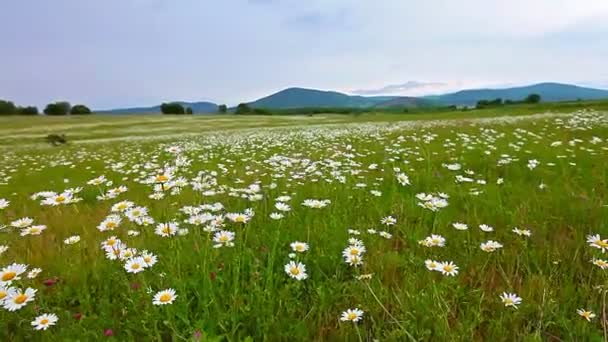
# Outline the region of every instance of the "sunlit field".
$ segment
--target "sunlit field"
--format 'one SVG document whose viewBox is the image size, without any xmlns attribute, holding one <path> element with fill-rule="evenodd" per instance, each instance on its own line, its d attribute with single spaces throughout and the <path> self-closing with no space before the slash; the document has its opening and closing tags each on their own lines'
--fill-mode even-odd
<svg viewBox="0 0 608 342">
<path fill-rule="evenodd" d="M 153 341 L 486 341 L 602 341 L 607 338 L 608 250 L 608 112 L 595 110 L 560 111 L 529 113 L 439 114 L 428 120 L 415 115 L 252 117 L 183 117 L 151 116 L 5 119 L 0 127 L 0 341 Z M 42 140 L 49 133 L 67 133 L 69 144 L 53 148 Z"/>
</svg>

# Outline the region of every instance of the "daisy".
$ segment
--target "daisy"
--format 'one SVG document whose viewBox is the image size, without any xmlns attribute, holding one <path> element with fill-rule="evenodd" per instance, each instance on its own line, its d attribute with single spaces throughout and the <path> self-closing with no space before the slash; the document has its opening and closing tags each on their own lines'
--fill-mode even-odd
<svg viewBox="0 0 608 342">
<path fill-rule="evenodd" d="M 462 223 L 457 222 L 452 224 L 453 227 L 458 230 L 467 230 L 469 225 Z"/>
<path fill-rule="evenodd" d="M 425 265 L 428 270 L 433 271 L 439 271 L 439 267 L 440 263 L 436 261 L 428 259 L 426 260 L 425 261 Z"/>
<path fill-rule="evenodd" d="M 158 292 L 154 295 L 153 300 L 153 304 L 156 305 L 163 305 L 172 304 L 177 297 L 176 293 L 174 289 L 169 288 Z"/>
<path fill-rule="evenodd" d="M 362 255 L 345 255 L 344 258 L 345 258 L 345 262 L 351 266 L 355 266 L 355 267 L 359 266 L 363 264 L 363 259 Z"/>
<path fill-rule="evenodd" d="M 146 266 L 146 264 L 142 257 L 134 257 L 136 258 L 132 258 L 128 259 L 124 266 L 125 270 L 129 273 L 138 273 L 143 271 Z"/>
<path fill-rule="evenodd" d="M 520 229 L 516 227 L 511 230 L 518 235 L 523 236 L 530 237 L 531 235 L 531 231 L 526 229 Z"/>
<path fill-rule="evenodd" d="M 308 276 L 306 273 L 306 266 L 300 262 L 298 262 L 290 261 L 289 263 L 284 266 L 285 273 L 287 273 L 290 277 L 295 279 L 299 281 L 306 279 Z"/>
<path fill-rule="evenodd" d="M 243 213 L 227 213 L 226 216 L 226 218 L 233 222 L 238 223 L 247 223 L 251 218 L 251 216 Z"/>
<path fill-rule="evenodd" d="M 28 272 L 27 277 L 27 278 L 32 279 L 37 277 L 42 271 L 43 270 L 39 268 L 35 268 Z"/>
<path fill-rule="evenodd" d="M 510 307 L 517 308 L 517 305 L 521 304 L 522 300 L 522 298 L 518 297 L 516 294 L 503 292 L 503 293 L 500 297 L 501 301 L 504 303 L 505 307 Z"/>
<path fill-rule="evenodd" d="M 45 330 L 50 327 L 50 326 L 55 325 L 58 320 L 58 317 L 54 314 L 42 314 L 35 318 L 31 323 L 35 330 Z"/>
<path fill-rule="evenodd" d="M 608 239 L 601 239 L 599 234 L 595 234 L 597 235 L 588 235 L 587 237 L 587 241 L 590 246 L 596 248 L 601 249 L 603 253 L 608 249 Z"/>
<path fill-rule="evenodd" d="M 33 301 L 35 297 L 36 290 L 28 287 L 25 291 L 15 288 L 10 288 L 8 292 L 7 296 L 4 301 L 3 306 L 6 310 L 10 311 L 14 311 L 18 310 L 22 308 L 29 302 Z"/>
<path fill-rule="evenodd" d="M 111 231 L 119 227 L 120 224 L 122 220 L 120 216 L 116 215 L 109 215 L 97 226 L 98 230 L 103 232 L 106 231 Z"/>
<path fill-rule="evenodd" d="M 0 245 L 0 255 L 4 254 L 9 248 L 9 246 L 5 245 Z"/>
<path fill-rule="evenodd" d="M 20 234 L 21 236 L 34 235 L 40 235 L 44 229 L 48 228 L 44 225 L 34 225 L 21 230 Z"/>
<path fill-rule="evenodd" d="M 353 256 L 361 256 L 366 252 L 366 248 L 362 244 L 358 244 L 356 245 L 352 245 L 347 247 L 343 250 L 342 254 L 344 257 Z"/>
<path fill-rule="evenodd" d="M 42 202 L 41 200 L 41 205 L 46 205 L 55 206 L 64 204 L 68 204 L 72 202 L 72 194 L 70 193 L 63 193 L 61 194 L 55 195 L 45 198 Z"/>
<path fill-rule="evenodd" d="M 479 224 L 479 228 L 483 231 L 486 232 L 490 232 L 494 231 L 494 228 L 485 224 L 481 224 L 480 226 Z"/>
<path fill-rule="evenodd" d="M 215 248 L 219 248 L 223 246 L 231 247 L 235 246 L 233 242 L 235 237 L 235 233 L 230 231 L 222 230 L 223 231 L 216 232 L 213 238 L 213 242 L 215 242 L 216 243 L 212 246 Z"/>
<path fill-rule="evenodd" d="M 2 306 L 4 302 L 8 295 L 8 293 L 11 288 L 4 285 L 0 285 L 0 306 Z"/>
<path fill-rule="evenodd" d="M 11 202 L 5 199 L 0 198 L 0 210 L 4 209 L 8 207 L 10 203 Z"/>
<path fill-rule="evenodd" d="M 21 218 L 11 222 L 10 224 L 12 227 L 19 228 L 26 228 L 32 225 L 33 221 L 33 219 L 28 217 L 24 218 Z"/>
<path fill-rule="evenodd" d="M 388 216 L 381 219 L 381 223 L 388 226 L 394 225 L 398 222 L 397 221 L 395 218 L 391 216 Z"/>
<path fill-rule="evenodd" d="M 275 204 L 275 208 L 280 211 L 285 212 L 287 212 L 291 210 L 291 207 L 289 205 L 282 202 L 278 202 Z"/>
<path fill-rule="evenodd" d="M 483 251 L 488 252 L 493 252 L 503 247 L 503 245 L 495 241 L 489 240 L 489 241 L 482 243 L 481 243 L 480 247 Z"/>
<path fill-rule="evenodd" d="M 458 270 L 459 268 L 454 263 L 450 261 L 451 262 L 443 262 L 439 263 L 438 268 L 437 268 L 443 275 L 454 276 L 458 274 Z"/>
<path fill-rule="evenodd" d="M 309 249 L 309 245 L 308 244 L 303 242 L 296 241 L 290 244 L 290 246 L 293 251 L 302 253 L 303 252 L 307 251 Z"/>
<path fill-rule="evenodd" d="M 584 309 L 577 309 L 577 314 L 578 314 L 583 318 L 590 322 L 592 319 L 596 317 L 596 314 L 591 311 L 588 311 Z"/>
<path fill-rule="evenodd" d="M 385 231 L 380 231 L 378 234 L 382 237 L 386 239 L 390 239 L 392 238 L 392 234 L 389 233 Z"/>
<path fill-rule="evenodd" d="M 608 261 L 601 259 L 593 259 L 592 262 L 595 265 L 599 267 L 603 270 L 608 269 Z"/>
<path fill-rule="evenodd" d="M 444 247 L 446 242 L 445 238 L 439 235 L 432 234 L 431 236 L 427 237 L 423 240 L 418 241 L 418 243 L 426 247 L 436 247 L 434 246 L 440 247 Z"/>
<path fill-rule="evenodd" d="M 23 264 L 18 264 L 14 263 L 10 265 L 5 267 L 0 272 L 0 285 L 9 285 L 12 281 L 17 280 L 21 280 L 20 275 L 24 273 L 27 269 L 27 265 Z"/>
<path fill-rule="evenodd" d="M 284 215 L 280 213 L 274 212 L 270 214 L 269 217 L 274 220 L 279 220 L 285 217 L 284 216 Z"/>
<path fill-rule="evenodd" d="M 398 183 L 403 186 L 410 185 L 411 185 L 409 177 L 406 174 L 402 173 L 398 173 L 396 178 L 397 178 Z"/>
<path fill-rule="evenodd" d="M 74 235 L 69 237 L 64 240 L 64 244 L 69 245 L 74 244 L 80 241 L 80 236 L 78 235 Z"/>
<path fill-rule="evenodd" d="M 310 208 L 317 209 L 323 208 L 330 204 L 332 202 L 329 200 L 322 200 L 310 199 L 306 199 L 302 204 L 302 205 Z"/>
<path fill-rule="evenodd" d="M 116 246 L 120 244 L 121 244 L 121 240 L 119 239 L 115 236 L 111 236 L 111 237 L 107 239 L 101 243 L 101 247 L 105 250 L 112 249 Z"/>
<path fill-rule="evenodd" d="M 145 263 L 145 267 L 152 267 L 157 261 L 157 256 L 147 251 L 143 251 L 141 255 L 141 257 L 144 263 Z"/>
<path fill-rule="evenodd" d="M 167 223 L 160 223 L 156 226 L 155 233 L 156 234 L 161 236 L 162 237 L 167 237 L 175 235 L 177 233 L 178 227 L 177 223 L 173 222 L 169 222 Z"/>
<path fill-rule="evenodd" d="M 362 320 L 364 313 L 363 311 L 357 308 L 353 308 L 355 309 L 349 309 L 343 312 L 340 319 L 342 321 L 358 322 L 358 321 Z"/>
<path fill-rule="evenodd" d="M 113 205 L 111 209 L 112 212 L 124 212 L 134 206 L 134 203 L 129 201 L 122 201 Z"/>
</svg>

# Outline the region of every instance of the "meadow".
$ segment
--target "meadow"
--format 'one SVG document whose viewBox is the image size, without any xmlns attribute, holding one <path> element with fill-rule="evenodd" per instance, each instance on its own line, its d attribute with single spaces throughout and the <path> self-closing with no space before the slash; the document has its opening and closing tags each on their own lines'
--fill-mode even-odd
<svg viewBox="0 0 608 342">
<path fill-rule="evenodd" d="M 250 117 L 101 116 L 54 118 L 0 118 L 0 341 L 462 341 L 605 341 L 608 335 L 607 297 L 608 201 L 608 112 L 594 104 L 571 105 L 425 114 L 387 114 Z M 49 133 L 66 133 L 69 144 L 53 148 L 42 140 Z"/>
</svg>

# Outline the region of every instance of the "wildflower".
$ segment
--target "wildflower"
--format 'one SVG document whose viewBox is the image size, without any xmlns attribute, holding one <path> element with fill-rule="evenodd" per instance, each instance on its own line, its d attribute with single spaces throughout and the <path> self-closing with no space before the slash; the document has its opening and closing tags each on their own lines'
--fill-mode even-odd
<svg viewBox="0 0 608 342">
<path fill-rule="evenodd" d="M 163 305 L 172 304 L 177 297 L 175 290 L 171 288 L 157 292 L 154 296 L 153 299 L 153 304 L 156 305 Z"/>
<path fill-rule="evenodd" d="M 467 230 L 469 225 L 462 223 L 457 222 L 452 224 L 453 227 L 458 230 Z"/>
<path fill-rule="evenodd" d="M 330 204 L 332 202 L 329 200 L 321 200 L 311 199 L 307 199 L 301 204 L 304 206 L 311 208 L 318 209 L 323 208 Z"/>
<path fill-rule="evenodd" d="M 26 228 L 32 225 L 34 220 L 28 217 L 24 217 L 26 218 L 21 218 L 11 222 L 10 224 L 12 227 L 19 228 Z"/>
<path fill-rule="evenodd" d="M 18 289 L 14 288 L 10 288 L 6 297 L 3 303 L 4 308 L 9 311 L 15 311 L 20 309 L 24 307 L 28 303 L 34 300 L 37 290 L 28 287 L 25 291 Z"/>
<path fill-rule="evenodd" d="M 342 321 L 348 321 L 356 323 L 362 320 L 364 313 L 363 311 L 357 308 L 353 308 L 355 309 L 349 309 L 343 312 L 340 319 Z"/>
<path fill-rule="evenodd" d="M 398 173 L 396 178 L 397 178 L 398 183 L 403 186 L 410 185 L 411 185 L 409 178 L 406 174 L 402 173 Z"/>
<path fill-rule="evenodd" d="M 42 271 L 43 270 L 39 268 L 35 268 L 28 272 L 27 277 L 29 279 L 33 279 L 37 277 Z"/>
<path fill-rule="evenodd" d="M 275 205 L 275 208 L 280 211 L 285 212 L 287 212 L 291 210 L 291 207 L 287 204 L 281 202 L 277 202 Z"/>
<path fill-rule="evenodd" d="M 431 236 L 427 237 L 423 240 L 420 240 L 418 243 L 426 247 L 436 247 L 434 246 L 440 247 L 444 247 L 445 245 L 445 238 L 439 235 L 432 234 Z"/>
<path fill-rule="evenodd" d="M 285 217 L 284 216 L 284 215 L 280 213 L 279 213 L 274 212 L 270 214 L 269 217 L 274 220 L 279 220 Z"/>
<path fill-rule="evenodd" d="M 45 330 L 50 327 L 50 326 L 55 325 L 58 320 L 58 317 L 54 314 L 42 314 L 35 318 L 31 323 L 35 330 Z"/>
<path fill-rule="evenodd" d="M 489 241 L 482 243 L 481 243 L 480 247 L 483 251 L 488 252 L 493 252 L 503 247 L 503 245 L 495 241 L 489 240 Z"/>
<path fill-rule="evenodd" d="M 428 270 L 433 271 L 439 271 L 439 267 L 440 263 L 436 261 L 428 259 L 426 260 L 425 261 L 425 265 Z"/>
<path fill-rule="evenodd" d="M 80 236 L 78 235 L 74 235 L 69 237 L 64 240 L 64 244 L 69 245 L 74 244 L 80 241 Z"/>
<path fill-rule="evenodd" d="M 152 267 L 157 261 L 157 256 L 147 251 L 143 251 L 141 255 L 141 257 L 144 263 L 145 267 Z"/>
<path fill-rule="evenodd" d="M 522 300 L 521 298 L 516 295 L 517 294 L 503 292 L 503 293 L 500 297 L 501 300 L 505 306 L 506 307 L 510 307 L 517 308 L 517 305 L 521 304 Z"/>
<path fill-rule="evenodd" d="M 486 232 L 490 232 L 494 231 L 494 228 L 485 224 L 481 224 L 480 226 L 479 224 L 479 228 L 483 231 Z"/>
<path fill-rule="evenodd" d="M 223 230 L 219 232 L 216 232 L 213 238 L 213 242 L 215 242 L 216 243 L 212 246 L 215 248 L 219 248 L 223 246 L 229 247 L 233 247 L 234 245 L 233 241 L 235 237 L 235 233 L 230 231 Z"/>
<path fill-rule="evenodd" d="M 290 244 L 290 246 L 293 251 L 301 253 L 306 251 L 309 249 L 309 245 L 308 244 L 303 242 L 296 241 Z"/>
<path fill-rule="evenodd" d="M 394 225 L 398 222 L 397 221 L 395 218 L 391 216 L 388 216 L 381 219 L 381 223 L 388 226 Z"/>
<path fill-rule="evenodd" d="M 588 235 L 587 237 L 587 241 L 590 246 L 596 248 L 601 249 L 602 253 L 604 253 L 608 247 L 608 239 L 601 239 L 599 234 L 595 234 L 597 235 Z"/>
<path fill-rule="evenodd" d="M 530 237 L 531 235 L 531 231 L 526 229 L 520 229 L 516 227 L 511 230 L 518 235 L 523 236 Z"/>
<path fill-rule="evenodd" d="M 127 272 L 130 273 L 138 273 L 143 271 L 146 266 L 146 264 L 142 257 L 134 257 L 136 258 L 131 258 L 127 260 L 124 267 Z"/>
<path fill-rule="evenodd" d="M 298 262 L 290 261 L 289 263 L 284 266 L 285 273 L 287 273 L 290 277 L 295 279 L 299 281 L 306 279 L 308 276 L 306 273 L 306 266 L 300 262 Z"/>
<path fill-rule="evenodd" d="M 116 215 L 109 215 L 97 226 L 98 230 L 103 232 L 106 231 L 110 231 L 115 229 L 118 228 L 122 220 L 120 216 Z"/>
<path fill-rule="evenodd" d="M 608 269 L 608 261 L 601 259 L 595 259 L 595 257 L 592 261 L 593 264 L 599 267 L 603 270 Z"/>
<path fill-rule="evenodd" d="M 244 213 L 228 213 L 224 216 L 226 216 L 226 218 L 235 223 L 247 223 L 251 218 L 251 216 Z"/>
<path fill-rule="evenodd" d="M 581 316 L 583 318 L 590 322 L 592 319 L 596 317 L 596 314 L 591 311 L 588 311 L 584 309 L 577 309 L 577 314 Z"/>
<path fill-rule="evenodd" d="M 0 210 L 2 210 L 8 207 L 10 203 L 11 202 L 5 199 L 1 198 L 0 199 Z"/>
<path fill-rule="evenodd" d="M 386 239 L 391 239 L 393 235 L 385 231 L 380 231 L 378 234 L 382 237 Z"/>
<path fill-rule="evenodd" d="M 161 236 L 162 237 L 167 237 L 175 235 L 177 233 L 178 227 L 177 223 L 173 222 L 169 222 L 167 223 L 160 223 L 156 226 L 155 233 L 156 234 Z"/>
<path fill-rule="evenodd" d="M 0 285 L 9 285 L 12 281 L 21 279 L 20 276 L 22 274 L 27 270 L 27 265 L 14 263 L 5 267 L 0 272 Z"/>
<path fill-rule="evenodd" d="M 458 274 L 458 270 L 459 268 L 454 263 L 450 261 L 451 262 L 442 262 L 438 264 L 437 270 L 441 272 L 443 275 L 454 276 Z"/>
</svg>

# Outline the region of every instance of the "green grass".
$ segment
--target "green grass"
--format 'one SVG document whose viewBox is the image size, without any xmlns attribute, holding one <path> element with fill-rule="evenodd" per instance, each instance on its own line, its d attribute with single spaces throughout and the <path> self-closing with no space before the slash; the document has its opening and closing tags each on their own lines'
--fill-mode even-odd
<svg viewBox="0 0 608 342">
<path fill-rule="evenodd" d="M 28 217 L 49 227 L 38 236 L 20 236 L 20 229 L 8 227 L 0 231 L 0 240 L 10 248 L 0 256 L 0 267 L 16 262 L 43 269 L 38 278 L 13 281 L 13 286 L 38 288 L 35 301 L 12 313 L 0 308 L 0 341 L 197 340 L 239 341 L 248 339 L 258 341 L 455 340 L 468 341 L 605 340 L 607 273 L 589 260 L 604 257 L 601 251 L 586 244 L 587 234 L 607 235 L 608 114 L 600 112 L 524 117 L 538 112 L 569 113 L 578 107 L 548 105 L 531 110 L 528 106 L 433 114 L 291 117 L 165 117 L 159 116 L 36 118 L 5 118 L 0 130 L 4 147 L 0 166 L 0 197 L 11 202 L 0 214 L 0 224 L 8 225 L 17 218 Z M 223 229 L 236 232 L 235 247 L 213 248 L 212 234 L 183 221 L 188 217 L 179 208 L 219 202 L 226 208 L 218 213 L 241 212 L 251 207 L 256 213 L 246 225 L 226 221 Z M 156 222 L 177 221 L 189 234 L 164 238 L 154 234 L 154 226 L 143 227 L 125 219 L 113 232 L 101 232 L 96 227 L 109 215 L 112 205 L 124 199 L 146 207 Z M 124 261 L 107 259 L 99 243 L 113 235 L 137 250 L 149 250 L 158 256 L 158 263 L 137 275 L 125 272 Z M 173 195 L 169 189 L 162 200 L 150 199 L 154 185 L 141 183 L 164 167 L 179 164 L 185 159 L 190 162 L 177 167 L 173 177 L 205 183 L 216 194 L 204 193 L 189 184 Z M 82 186 L 79 203 L 47 207 L 29 197 L 38 191 L 60 191 Z M 299 282 L 283 272 L 294 241 L 308 242 L 310 250 L 295 257 L 307 266 L 308 278 Z M 367 250 L 360 268 L 347 265 L 340 254 L 349 244 L 349 229 L 358 230 Z M 447 193 L 449 206 L 434 213 L 419 206 L 416 193 Z M 48 132 L 65 132 L 72 142 L 65 147 L 48 148 L 37 141 Z M 460 269 L 454 277 L 425 269 L 426 260 L 453 261 Z M 46 331 L 34 331 L 29 324 L 38 313 L 56 313 L 60 320 Z M 270 219 L 277 196 L 289 196 L 291 209 L 282 220 Z M 153 294 L 165 288 L 174 288 L 178 296 L 172 305 L 152 305 Z M 514 292 L 524 300 L 518 309 L 505 307 L 498 296 L 504 292 Z M 340 314 L 351 307 L 365 311 L 360 323 L 340 322 Z M 424 247 L 418 243 L 432 233 L 445 237 L 446 247 Z M 111 200 L 101 201 L 95 197 L 118 185 L 128 186 L 128 191 Z M 305 199 L 328 199 L 332 204 L 315 210 L 301 205 Z M 490 254 L 480 250 L 480 244 L 488 240 L 499 241 L 504 247 Z M 261 200 L 253 201 L 243 197 L 254 182 L 261 186 Z M 90 186 L 86 182 L 104 174 L 113 185 Z M 589 323 L 577 314 L 579 307 L 593 311 L 598 316 Z M 410 177 L 411 185 L 399 185 L 396 168 Z M 512 232 L 513 227 L 531 229 L 531 237 L 521 237 Z M 64 238 L 79 234 L 81 241 L 71 246 L 63 243 Z M 395 226 L 383 226 L 381 219 L 390 215 L 397 219 Z M 371 228 L 393 234 L 391 239 L 368 233 Z M 468 223 L 468 231 L 452 228 L 454 222 Z M 165 151 L 168 146 L 180 146 L 179 156 Z M 479 224 L 494 226 L 495 232 L 481 232 Z M 473 178 L 473 183 L 455 181 L 457 175 Z M 461 164 L 459 171 L 449 171 L 444 164 Z M 541 163 L 534 170 L 527 167 L 529 159 Z M 44 279 L 57 279 L 53 286 L 44 285 Z M 371 279 L 357 280 L 357 276 L 372 273 Z M 128 236 L 129 229 L 140 232 L 140 236 Z M 113 337 L 104 336 L 105 329 L 112 329 Z"/>
</svg>

